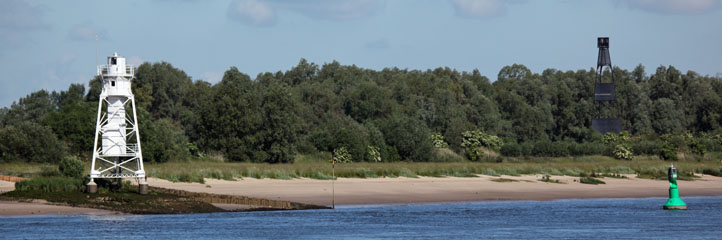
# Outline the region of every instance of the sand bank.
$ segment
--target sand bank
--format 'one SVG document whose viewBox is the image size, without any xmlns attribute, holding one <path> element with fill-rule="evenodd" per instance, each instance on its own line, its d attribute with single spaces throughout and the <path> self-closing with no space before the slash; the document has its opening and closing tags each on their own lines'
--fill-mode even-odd
<svg viewBox="0 0 722 240">
<path fill-rule="evenodd" d="M 630 174 L 629 179 L 601 178 L 606 184 L 592 185 L 575 182 L 579 177 L 556 176 L 551 178 L 560 180 L 564 184 L 540 182 L 542 175 L 533 175 L 516 177 L 510 176 L 501 176 L 505 179 L 511 179 L 516 182 L 497 182 L 491 181 L 500 177 L 482 176 L 475 178 L 460 178 L 456 177 L 434 178 L 429 177 L 411 178 L 376 178 L 370 179 L 340 178 L 335 183 L 335 205 L 380 204 L 392 204 L 497 200 L 545 200 L 579 198 L 621 198 L 664 197 L 668 195 L 668 181 L 639 179 Z M 174 183 L 160 179 L 149 178 L 149 185 L 154 186 L 199 192 L 245 196 L 259 198 L 290 201 L 327 206 L 331 205 L 332 182 L 328 180 L 300 179 L 286 180 L 244 178 L 234 181 L 207 179 L 205 184 L 193 183 Z M 680 181 L 679 185 L 682 196 L 709 196 L 722 195 L 722 178 L 705 175 L 694 181 Z"/>
<path fill-rule="evenodd" d="M 98 209 L 74 207 L 51 204 L 44 200 L 22 201 L 12 201 L 0 200 L 0 216 L 25 215 L 44 214 L 83 215 L 95 215 L 120 214 L 112 211 Z M 0 181 L 0 193 L 6 192 L 14 190 L 14 182 L 4 181 Z"/>
<path fill-rule="evenodd" d="M 24 215 L 45 214 L 79 215 L 97 215 L 120 214 L 116 212 L 98 209 L 74 207 L 57 205 L 50 204 L 43 200 L 34 200 L 30 202 L 8 201 L 0 201 L 0 216 Z"/>
</svg>

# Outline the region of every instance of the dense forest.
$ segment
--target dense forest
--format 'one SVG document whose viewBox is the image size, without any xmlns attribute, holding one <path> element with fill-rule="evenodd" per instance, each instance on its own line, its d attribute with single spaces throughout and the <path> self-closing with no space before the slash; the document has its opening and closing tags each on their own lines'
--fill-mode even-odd
<svg viewBox="0 0 722 240">
<path fill-rule="evenodd" d="M 332 62 L 320 66 L 302 59 L 296 66 L 286 72 L 262 73 L 254 79 L 233 67 L 226 71 L 221 81 L 215 84 L 195 79 L 166 62 L 141 64 L 136 71 L 133 88 L 137 103 L 144 157 L 146 161 L 159 162 L 213 155 L 232 161 L 283 163 L 293 162 L 299 153 L 336 152 L 349 161 L 423 161 L 484 160 L 489 152 L 499 152 L 504 156 L 531 156 L 610 155 L 657 155 L 666 159 L 675 159 L 678 151 L 703 154 L 707 151 L 722 151 L 722 79 L 700 75 L 691 71 L 683 73 L 673 67 L 660 66 L 649 75 L 641 64 L 631 71 L 615 68 L 613 72 L 618 98 L 617 104 L 606 110 L 622 119 L 624 134 L 603 136 L 590 128 L 591 120 L 597 113 L 593 100 L 593 91 L 596 75 L 594 70 L 562 71 L 551 68 L 535 74 L 525 66 L 516 64 L 502 68 L 493 82 L 477 71 L 461 72 L 445 67 L 426 71 L 389 68 L 378 71 Z M 57 162 L 65 155 L 74 155 L 86 160 L 90 159 L 98 100 L 101 89 L 100 80 L 94 77 L 87 86 L 73 83 L 67 90 L 58 92 L 36 91 L 0 110 L 0 161 Z"/>
</svg>

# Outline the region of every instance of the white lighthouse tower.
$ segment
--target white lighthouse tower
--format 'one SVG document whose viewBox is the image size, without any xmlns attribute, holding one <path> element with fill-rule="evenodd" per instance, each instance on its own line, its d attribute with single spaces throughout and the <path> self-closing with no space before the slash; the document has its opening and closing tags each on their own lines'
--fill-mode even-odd
<svg viewBox="0 0 722 240">
<path fill-rule="evenodd" d="M 87 191 L 91 193 L 97 192 L 97 186 L 93 179 L 100 178 L 107 178 L 119 181 L 123 178 L 134 178 L 138 180 L 141 194 L 146 194 L 148 189 L 143 163 L 139 131 L 134 96 L 131 90 L 131 81 L 134 76 L 134 67 L 126 65 L 125 58 L 115 54 L 107 58 L 107 65 L 98 66 L 97 73 L 101 78 L 102 84 L 102 91 L 99 98 L 93 154 L 90 173 L 90 181 L 87 186 Z"/>
</svg>

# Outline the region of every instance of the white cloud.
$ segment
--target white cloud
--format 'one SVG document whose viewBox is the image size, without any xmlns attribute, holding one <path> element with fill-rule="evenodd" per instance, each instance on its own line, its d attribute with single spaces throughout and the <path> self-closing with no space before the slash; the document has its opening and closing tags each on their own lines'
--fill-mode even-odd
<svg viewBox="0 0 722 240">
<path fill-rule="evenodd" d="M 275 24 L 278 10 L 287 10 L 297 12 L 314 19 L 335 20 L 347 20 L 356 19 L 372 15 L 379 9 L 379 4 L 378 0 L 310 0 L 302 1 L 280 0 L 234 0 L 229 7 L 228 16 L 232 19 L 248 25 L 257 26 L 270 26 Z"/>
<path fill-rule="evenodd" d="M 721 0 L 621 0 L 631 8 L 655 13 L 672 14 L 699 14 L 708 12 L 719 8 Z"/>
<path fill-rule="evenodd" d="M 96 40 L 97 35 L 98 39 L 105 40 L 109 39 L 107 31 L 98 27 L 94 26 L 89 23 L 84 23 L 75 25 L 69 30 L 68 34 L 68 38 L 72 40 L 81 41 L 92 41 Z"/>
<path fill-rule="evenodd" d="M 228 11 L 228 16 L 232 19 L 248 25 L 257 26 L 270 26 L 276 23 L 276 15 L 274 9 L 265 2 L 254 0 L 235 0 L 230 3 Z"/>
<path fill-rule="evenodd" d="M 505 14 L 507 10 L 507 6 L 513 4 L 523 4 L 529 1 L 527 0 L 449 0 L 453 7 L 458 17 L 474 19 L 489 19 L 501 16 Z"/>
<path fill-rule="evenodd" d="M 378 0 L 311 0 L 301 1 L 279 0 L 269 0 L 273 5 L 278 8 L 296 11 L 312 18 L 335 20 L 345 20 L 361 18 L 363 17 L 373 15 L 379 7 Z"/>
</svg>

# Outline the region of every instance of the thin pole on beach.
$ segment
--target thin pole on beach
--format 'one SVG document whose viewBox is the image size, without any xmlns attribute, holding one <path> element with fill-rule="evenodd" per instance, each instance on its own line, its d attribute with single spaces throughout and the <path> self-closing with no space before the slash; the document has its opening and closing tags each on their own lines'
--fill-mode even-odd
<svg viewBox="0 0 722 240">
<path fill-rule="evenodd" d="M 332 195 L 332 209 L 335 209 L 335 179 L 336 181 L 335 174 L 335 159 L 332 159 Z"/>
</svg>

